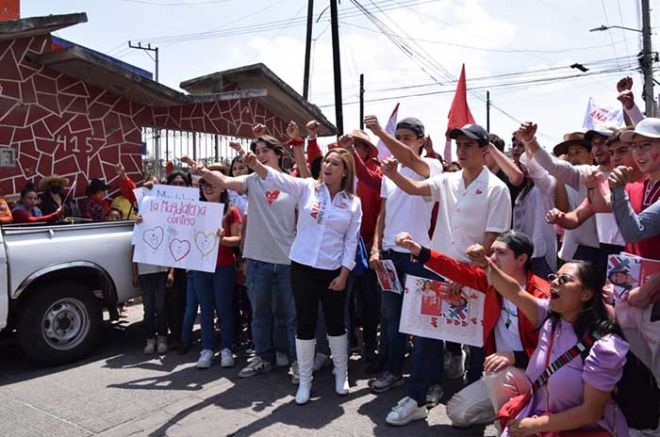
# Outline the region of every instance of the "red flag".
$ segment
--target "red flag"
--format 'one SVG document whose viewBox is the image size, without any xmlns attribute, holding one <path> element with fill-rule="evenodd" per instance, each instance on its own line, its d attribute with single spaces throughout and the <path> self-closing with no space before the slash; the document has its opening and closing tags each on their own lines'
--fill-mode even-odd
<svg viewBox="0 0 660 437">
<path fill-rule="evenodd" d="M 446 137 L 451 129 L 460 128 L 467 124 L 475 123 L 475 121 L 468 106 L 466 89 L 465 66 L 463 64 L 454 97 L 448 115 L 448 121 L 446 135 Z M 444 159 L 451 162 L 451 140 L 447 137 L 444 154 Z"/>
</svg>

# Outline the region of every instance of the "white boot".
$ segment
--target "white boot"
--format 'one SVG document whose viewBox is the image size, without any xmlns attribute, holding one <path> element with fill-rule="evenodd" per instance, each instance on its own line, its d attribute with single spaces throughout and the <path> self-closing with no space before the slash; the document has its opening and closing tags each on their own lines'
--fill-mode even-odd
<svg viewBox="0 0 660 437">
<path fill-rule="evenodd" d="M 334 371 L 336 387 L 335 387 L 337 395 L 347 395 L 349 391 L 349 388 L 347 372 L 348 359 L 347 342 L 347 335 L 346 334 L 339 336 L 327 336 L 334 366 Z"/>
<path fill-rule="evenodd" d="M 295 398 L 296 404 L 303 405 L 309 401 L 312 383 L 313 368 L 315 353 L 315 339 L 307 340 L 301 340 L 296 337 L 296 350 L 298 367 L 299 379 L 298 389 Z"/>
</svg>

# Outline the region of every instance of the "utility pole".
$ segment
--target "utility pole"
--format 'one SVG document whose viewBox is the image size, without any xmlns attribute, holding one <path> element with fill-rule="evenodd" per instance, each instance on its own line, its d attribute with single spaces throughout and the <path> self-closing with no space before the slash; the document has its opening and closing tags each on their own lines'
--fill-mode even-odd
<svg viewBox="0 0 660 437">
<path fill-rule="evenodd" d="M 486 93 L 486 129 L 489 133 L 490 131 L 490 108 L 491 104 L 490 97 L 490 93 L 488 90 Z"/>
<path fill-rule="evenodd" d="M 155 61 L 155 81 L 159 82 L 159 48 L 157 47 L 152 48 L 150 42 L 144 47 L 140 41 L 137 45 L 133 45 L 130 40 L 128 43 L 129 48 L 142 50 Z M 160 136 L 160 129 L 154 127 L 154 147 L 155 169 L 158 177 L 160 178 L 163 166 L 160 162 L 161 158 Z M 154 57 L 150 56 L 150 52 L 154 52 Z"/>
<path fill-rule="evenodd" d="M 336 117 L 337 135 L 343 135 L 343 119 L 342 96 L 341 78 L 340 55 L 338 24 L 338 11 L 337 0 L 330 0 L 331 18 L 332 43 L 333 49 L 334 88 L 335 98 L 335 109 Z"/>
<path fill-rule="evenodd" d="M 360 119 L 359 122 L 360 129 L 363 130 L 364 128 L 364 95 L 365 91 L 364 86 L 364 74 L 360 74 L 359 98 L 360 103 L 359 114 Z"/>
<path fill-rule="evenodd" d="M 643 94 L 645 102 L 646 117 L 654 117 L 655 111 L 655 106 L 653 86 L 653 57 L 651 35 L 650 8 L 649 0 L 641 0 L 642 18 L 642 52 L 640 61 L 640 65 L 644 78 L 644 83 Z"/>
<path fill-rule="evenodd" d="M 151 58 L 155 61 L 155 81 L 158 82 L 159 80 L 159 48 L 157 47 L 152 48 L 150 43 L 146 44 L 148 45 L 144 47 L 140 41 L 137 45 L 133 45 L 130 40 L 128 43 L 129 48 L 135 49 L 139 49 L 144 51 L 151 57 L 148 52 L 154 52 L 155 56 Z"/>
<path fill-rule="evenodd" d="M 305 57 L 304 64 L 303 93 L 303 97 L 306 101 L 308 99 L 309 85 L 310 68 L 311 48 L 312 32 L 313 20 L 313 8 L 314 0 L 308 0 L 307 30 L 306 34 Z"/>
</svg>

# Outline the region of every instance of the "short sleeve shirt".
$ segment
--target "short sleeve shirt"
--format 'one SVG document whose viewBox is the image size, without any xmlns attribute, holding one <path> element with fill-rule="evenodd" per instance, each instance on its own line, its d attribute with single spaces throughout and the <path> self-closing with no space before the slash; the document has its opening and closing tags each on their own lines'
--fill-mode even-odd
<svg viewBox="0 0 660 437">
<path fill-rule="evenodd" d="M 385 201 L 385 220 L 383 232 L 382 246 L 383 250 L 391 249 L 400 252 L 409 252 L 395 244 L 394 240 L 397 234 L 404 231 L 409 232 L 415 240 L 423 246 L 428 247 L 430 243 L 429 232 L 433 203 L 423 197 L 410 195 L 404 192 L 399 188 L 387 177 L 383 176 L 381 187 L 381 196 Z M 432 158 L 423 158 L 429 167 L 431 178 L 442 173 L 442 166 L 439 160 Z M 402 175 L 417 181 L 426 179 L 407 167 L 400 167 L 399 170 Z"/>
<path fill-rule="evenodd" d="M 446 173 L 429 179 L 429 185 L 431 189 L 432 199 L 439 202 L 439 207 L 436 225 L 430 247 L 437 251 L 464 262 L 468 262 L 465 252 L 470 245 L 483 243 L 486 232 L 501 233 L 511 228 L 511 203 L 509 191 L 506 185 L 484 166 L 479 176 L 466 187 L 463 178 L 463 172 Z"/>
</svg>

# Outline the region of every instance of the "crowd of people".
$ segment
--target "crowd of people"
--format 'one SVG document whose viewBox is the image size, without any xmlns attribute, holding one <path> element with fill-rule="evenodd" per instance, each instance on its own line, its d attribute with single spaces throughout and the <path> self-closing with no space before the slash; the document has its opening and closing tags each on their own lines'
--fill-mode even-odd
<svg viewBox="0 0 660 437">
<path fill-rule="evenodd" d="M 296 122 L 289 122 L 285 144 L 270 135 L 263 125 L 255 125 L 249 151 L 233 143 L 238 154 L 229 167 L 181 158 L 188 168 L 169 173 L 166 184 L 198 187 L 201 201 L 225 203 L 225 216 L 218 219 L 220 248 L 214 274 L 134 263 L 133 281 L 144 292 L 145 354 L 164 353 L 171 347 L 186 355 L 194 344 L 192 328 L 200 308 L 201 346 L 197 368 L 210 368 L 216 351 L 216 314 L 220 333 L 220 366 L 231 368 L 240 349 L 255 355 L 238 374 L 245 379 L 289 365 L 298 405 L 309 403 L 314 373 L 333 363 L 336 394 L 349 394 L 348 357 L 359 350 L 372 393 L 382 393 L 406 384 L 405 393 L 383 420 L 397 427 L 424 418 L 443 396 L 443 386 L 449 379 L 463 381 L 465 386 L 447 401 L 447 414 L 456 428 L 496 422 L 505 436 L 659 435 L 660 392 L 660 274 L 651 275 L 624 296 L 615 296 L 607 279 L 608 256 L 624 252 L 660 263 L 660 118 L 645 118 L 634 103 L 629 77 L 616 84 L 627 124 L 624 128 L 569 131 L 550 153 L 536 140 L 537 124 L 525 121 L 512 136 L 510 153 L 505 153 L 505 141 L 474 123 L 448 131 L 458 161 L 445 163 L 436 153 L 421 121 L 410 116 L 399 121 L 392 136 L 373 115 L 365 117 L 364 125 L 390 152 L 383 161 L 366 131 L 356 130 L 337 139 L 323 155 L 317 139 L 319 123 L 309 121 L 303 137 Z M 409 335 L 399 331 L 404 295 L 381 289 L 378 281 L 385 259 L 393 263 L 400 284 L 410 275 L 444 282 L 455 297 L 475 291 L 484 294 L 483 348 Z M 56 221 L 75 206 L 63 196 L 67 181 L 54 176 L 26 189 L 12 211 L 0 202 L 0 220 L 10 210 L 15 222 Z M 90 181 L 88 198 L 80 205 L 80 214 L 93 220 L 142 220 L 132 190 L 135 186 L 118 165 L 120 195 L 110 205 L 104 194 L 109 187 L 101 180 Z M 403 378 L 408 351 L 410 356 L 410 377 Z"/>
</svg>

